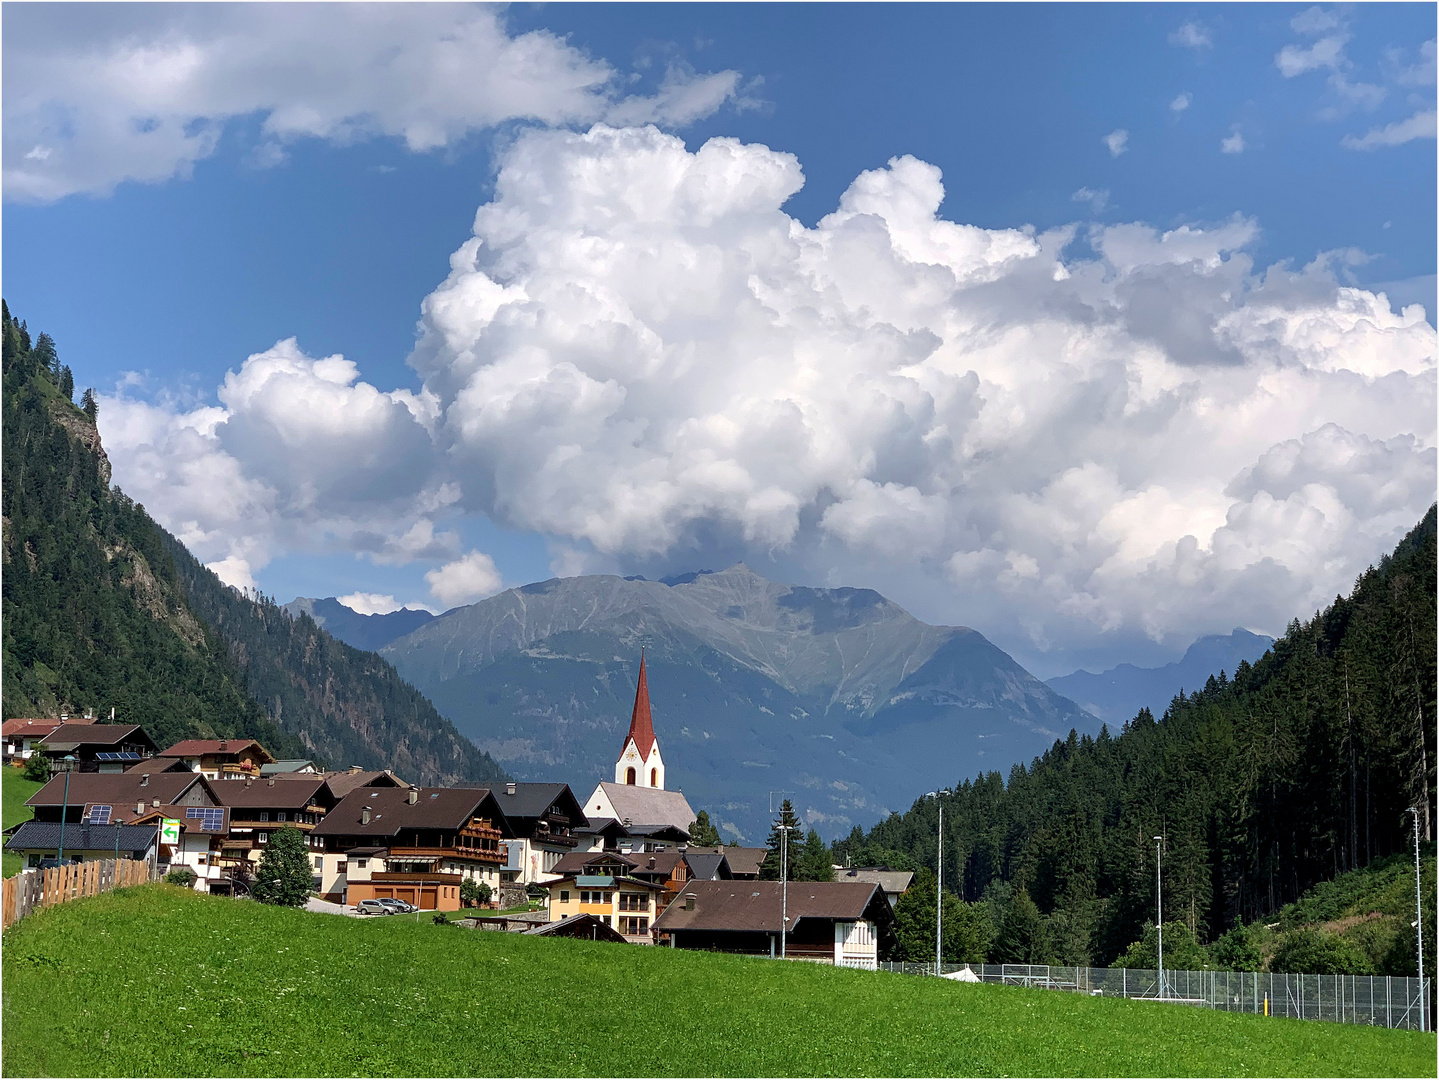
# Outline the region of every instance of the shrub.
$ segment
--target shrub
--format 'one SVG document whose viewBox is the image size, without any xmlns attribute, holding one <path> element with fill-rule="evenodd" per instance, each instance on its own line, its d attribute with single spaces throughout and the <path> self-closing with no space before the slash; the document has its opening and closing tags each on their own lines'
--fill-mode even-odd
<svg viewBox="0 0 1439 1080">
<path fill-rule="evenodd" d="M 1363 975 L 1372 973 L 1373 968 L 1368 958 L 1344 938 L 1315 929 L 1301 929 L 1292 932 L 1283 938 L 1270 963 L 1270 971 L 1279 973 Z"/>
<path fill-rule="evenodd" d="M 197 876 L 191 868 L 186 866 L 179 866 L 170 870 L 165 876 L 164 881 L 168 883 L 188 888 L 193 886 Z"/>
<path fill-rule="evenodd" d="M 22 774 L 25 779 L 42 783 L 48 781 L 52 775 L 48 760 L 42 754 L 34 753 L 26 761 Z"/>
</svg>

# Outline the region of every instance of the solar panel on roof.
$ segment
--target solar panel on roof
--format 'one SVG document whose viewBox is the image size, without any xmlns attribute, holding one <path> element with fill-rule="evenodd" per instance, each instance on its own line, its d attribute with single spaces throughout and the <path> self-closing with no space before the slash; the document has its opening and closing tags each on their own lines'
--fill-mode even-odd
<svg viewBox="0 0 1439 1080">
<path fill-rule="evenodd" d="M 112 812 L 112 806 L 96 804 L 91 806 L 89 819 L 89 823 L 93 825 L 100 825 L 109 824 Z"/>
<path fill-rule="evenodd" d="M 219 832 L 223 827 L 223 820 L 224 812 L 223 808 L 213 807 L 201 807 L 197 808 L 187 808 L 186 813 L 187 819 L 197 819 L 201 822 L 200 827 L 201 831 Z"/>
<path fill-rule="evenodd" d="M 133 752 L 100 752 L 96 754 L 96 759 L 100 761 L 138 761 L 142 759 L 141 753 Z"/>
</svg>

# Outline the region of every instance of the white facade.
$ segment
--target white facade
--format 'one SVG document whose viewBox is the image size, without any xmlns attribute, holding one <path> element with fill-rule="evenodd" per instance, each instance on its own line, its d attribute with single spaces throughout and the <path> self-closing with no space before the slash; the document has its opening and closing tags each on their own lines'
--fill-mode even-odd
<svg viewBox="0 0 1439 1080">
<path fill-rule="evenodd" d="M 662 791 L 665 787 L 665 769 L 657 739 L 652 743 L 648 757 L 642 757 L 633 737 L 627 739 L 615 767 L 615 783 L 654 788 Z"/>
<path fill-rule="evenodd" d="M 866 919 L 853 922 L 836 921 L 835 925 L 834 966 L 877 970 L 878 949 L 876 925 Z"/>
</svg>

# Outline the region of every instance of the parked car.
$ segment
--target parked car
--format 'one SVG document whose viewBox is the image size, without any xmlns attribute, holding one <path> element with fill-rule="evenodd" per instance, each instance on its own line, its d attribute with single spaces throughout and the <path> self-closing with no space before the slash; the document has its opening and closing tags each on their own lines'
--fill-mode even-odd
<svg viewBox="0 0 1439 1080">
<path fill-rule="evenodd" d="M 355 907 L 357 914 L 366 915 L 387 915 L 392 913 L 391 909 L 379 900 L 371 899 L 363 899 Z"/>
<path fill-rule="evenodd" d="M 410 913 L 418 910 L 415 906 L 399 899 L 389 898 L 381 898 L 378 902 L 384 905 L 395 913 Z"/>
</svg>

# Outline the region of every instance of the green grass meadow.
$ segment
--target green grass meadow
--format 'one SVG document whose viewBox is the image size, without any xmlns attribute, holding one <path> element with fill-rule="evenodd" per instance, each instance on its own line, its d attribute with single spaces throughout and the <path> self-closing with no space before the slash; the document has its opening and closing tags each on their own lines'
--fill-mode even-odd
<svg viewBox="0 0 1439 1080">
<path fill-rule="evenodd" d="M 30 819 L 33 815 L 24 802 L 43 786 L 38 782 L 26 780 L 16 768 L 0 767 L 0 801 L 4 803 L 0 810 L 4 822 L 0 827 L 5 829 Z M 4 852 L 3 857 L 3 876 L 7 878 L 19 872 L 22 862 L 20 855 Z"/>
<path fill-rule="evenodd" d="M 858 972 L 806 964 L 471 931 L 398 918 L 350 919 L 209 897 L 159 884 L 128 889 L 38 912 L 5 933 L 3 941 L 3 1073 L 7 1076 L 161 1075 L 166 1076 L 505 1076 L 1069 1075 L 1360 1076 L 1435 1075 L 1434 1036 L 1345 1025 L 1272 1019 L 1046 991 L 957 984 L 898 974 Z"/>
</svg>

